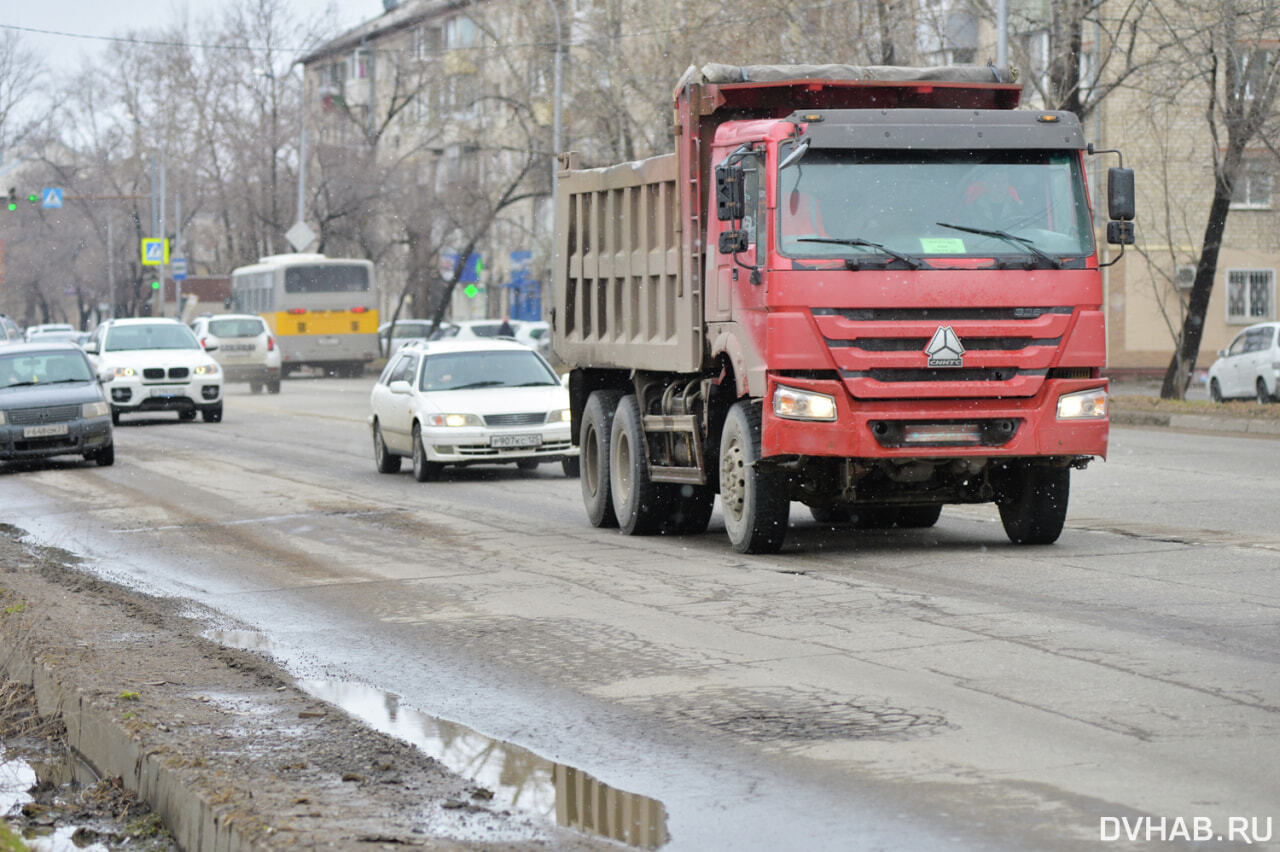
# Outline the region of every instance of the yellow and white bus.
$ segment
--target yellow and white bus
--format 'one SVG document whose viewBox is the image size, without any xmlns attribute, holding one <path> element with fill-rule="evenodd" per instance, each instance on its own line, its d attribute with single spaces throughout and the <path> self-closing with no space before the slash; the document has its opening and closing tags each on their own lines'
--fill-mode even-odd
<svg viewBox="0 0 1280 852">
<path fill-rule="evenodd" d="M 282 371 L 286 375 L 302 367 L 317 367 L 341 376 L 358 376 L 379 353 L 378 318 L 373 263 L 365 259 L 329 258 L 319 254 L 288 254 L 263 257 L 255 264 L 235 269 L 231 275 L 232 311 L 259 314 L 267 321 L 282 352 Z"/>
</svg>

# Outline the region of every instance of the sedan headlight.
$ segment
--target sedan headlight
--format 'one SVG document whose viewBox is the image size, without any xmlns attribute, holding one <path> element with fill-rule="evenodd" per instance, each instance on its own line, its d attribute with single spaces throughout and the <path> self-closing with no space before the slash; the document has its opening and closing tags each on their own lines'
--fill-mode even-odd
<svg viewBox="0 0 1280 852">
<path fill-rule="evenodd" d="M 216 375 L 219 371 L 218 365 L 215 363 L 209 363 L 207 364 L 199 365 L 194 368 L 193 373 L 196 375 Z"/>
<path fill-rule="evenodd" d="M 444 414 L 432 414 L 427 417 L 427 422 L 432 426 L 454 427 L 473 426 L 484 426 L 483 421 L 476 415 L 470 414 L 446 413 Z"/>
<path fill-rule="evenodd" d="M 1059 398 L 1057 406 L 1057 418 L 1061 420 L 1096 419 L 1105 419 L 1107 415 L 1107 394 L 1105 389 L 1098 388 L 1063 395 Z"/>
<path fill-rule="evenodd" d="M 549 412 L 546 418 L 546 423 L 550 424 L 565 423 L 572 421 L 571 409 L 563 409 L 553 410 Z"/>
<path fill-rule="evenodd" d="M 112 369 L 114 378 L 127 378 L 135 376 L 138 374 L 135 368 L 127 366 L 117 366 Z"/>
<path fill-rule="evenodd" d="M 776 416 L 787 419 L 803 420 L 834 421 L 836 417 L 835 397 L 826 394 L 792 388 L 780 385 L 775 388 L 773 400 L 773 409 Z"/>
<path fill-rule="evenodd" d="M 82 406 L 82 411 L 81 416 L 86 419 L 98 417 L 104 417 L 110 414 L 110 407 L 106 402 L 102 401 L 87 403 Z"/>
</svg>

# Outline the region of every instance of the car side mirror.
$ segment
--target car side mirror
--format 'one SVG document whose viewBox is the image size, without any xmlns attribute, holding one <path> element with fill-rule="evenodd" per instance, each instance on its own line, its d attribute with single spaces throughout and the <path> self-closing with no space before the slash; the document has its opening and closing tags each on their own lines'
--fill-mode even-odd
<svg viewBox="0 0 1280 852">
<path fill-rule="evenodd" d="M 100 384 L 106 384 L 114 379 L 114 369 L 103 369 L 97 372 L 97 379 Z"/>
<path fill-rule="evenodd" d="M 87 353 L 94 354 L 98 354 L 99 348 L 97 341 L 91 340 L 86 342 L 82 345 L 82 349 Z"/>
<path fill-rule="evenodd" d="M 402 379 L 393 381 L 388 386 L 389 391 L 394 394 L 411 394 L 412 388 L 408 381 Z"/>
<path fill-rule="evenodd" d="M 203 347 L 206 352 L 211 352 L 215 351 L 219 349 L 218 343 L 209 342 L 211 343 L 203 344 Z"/>
</svg>

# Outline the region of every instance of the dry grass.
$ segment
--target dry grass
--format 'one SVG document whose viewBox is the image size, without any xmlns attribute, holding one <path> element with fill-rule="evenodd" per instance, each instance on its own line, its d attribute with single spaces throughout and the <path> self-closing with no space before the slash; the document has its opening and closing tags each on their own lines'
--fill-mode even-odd
<svg viewBox="0 0 1280 852">
<path fill-rule="evenodd" d="M 1111 411 L 1116 412 L 1159 413 L 1164 414 L 1194 414 L 1223 417 L 1280 420 L 1280 404 L 1260 405 L 1252 401 L 1232 401 L 1219 403 L 1203 400 L 1165 400 L 1155 396 L 1115 394 L 1110 397 Z"/>
</svg>

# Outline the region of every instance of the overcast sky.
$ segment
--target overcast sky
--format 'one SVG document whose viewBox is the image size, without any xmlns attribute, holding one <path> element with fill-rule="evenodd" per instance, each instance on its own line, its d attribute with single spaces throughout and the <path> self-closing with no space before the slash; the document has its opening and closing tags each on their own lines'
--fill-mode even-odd
<svg viewBox="0 0 1280 852">
<path fill-rule="evenodd" d="M 45 57 L 50 70 L 77 68 L 85 54 L 95 54 L 106 42 L 102 39 L 133 29 L 143 29 L 171 25 L 187 17 L 195 22 L 213 17 L 227 4 L 226 0 L 43 0 L 0 0 L 0 25 L 19 28 L 23 43 Z M 323 14 L 331 4 L 338 8 L 335 32 L 376 17 L 383 12 L 381 0 L 289 0 L 297 16 L 309 19 Z"/>
</svg>

